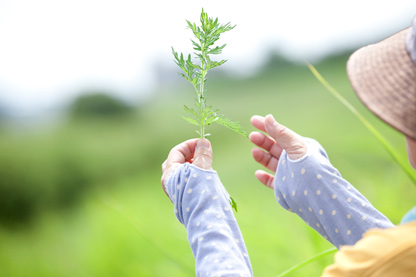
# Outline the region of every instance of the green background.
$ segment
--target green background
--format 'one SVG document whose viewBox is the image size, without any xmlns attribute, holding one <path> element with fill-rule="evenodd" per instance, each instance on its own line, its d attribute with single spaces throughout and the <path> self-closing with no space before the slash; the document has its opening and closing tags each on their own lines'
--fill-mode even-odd
<svg viewBox="0 0 416 277">
<path fill-rule="evenodd" d="M 178 82 L 160 84 L 151 101 L 136 108 L 132 113 L 110 116 L 80 118 L 66 117 L 54 126 L 17 130 L 4 123 L 0 131 L 0 199 L 1 206 L 0 235 L 0 276 L 194 276 L 194 260 L 187 241 L 185 228 L 175 219 L 172 204 L 160 187 L 161 165 L 172 147 L 183 141 L 197 136 L 194 127 L 183 120 L 183 105 L 191 106 L 194 100 L 193 88 L 177 75 Z M 382 212 L 396 224 L 414 204 L 414 186 L 367 129 L 319 83 L 305 65 L 293 65 L 277 57 L 271 57 L 269 62 L 257 75 L 243 78 L 228 76 L 222 71 L 209 72 L 206 88 L 207 103 L 231 119 L 238 121 L 250 131 L 255 131 L 249 122 L 251 116 L 273 114 L 276 120 L 304 136 L 317 139 L 326 150 L 333 165 Z M 261 168 L 251 157 L 252 145 L 248 139 L 221 126 L 212 126 L 208 129 L 214 152 L 214 165 L 224 185 L 238 204 L 237 218 L 248 249 L 255 276 L 275 276 L 297 263 L 332 246 L 297 217 L 281 208 L 275 200 L 273 191 L 260 184 L 254 176 L 254 171 Z M 340 55 L 315 65 L 322 75 L 370 121 L 393 145 L 403 159 L 407 159 L 404 137 L 371 115 L 358 100 L 350 87 L 345 68 L 348 55 Z M 317 276 L 332 260 L 331 255 L 296 272 L 292 276 Z"/>
</svg>

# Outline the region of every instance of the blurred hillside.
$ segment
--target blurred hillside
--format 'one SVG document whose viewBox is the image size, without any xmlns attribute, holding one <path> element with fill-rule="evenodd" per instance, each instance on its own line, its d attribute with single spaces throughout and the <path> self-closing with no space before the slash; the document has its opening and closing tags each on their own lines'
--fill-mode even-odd
<svg viewBox="0 0 416 277">
<path fill-rule="evenodd" d="M 89 91 L 73 101 L 63 112 L 65 116 L 51 127 L 33 126 L 27 130 L 16 132 L 14 128 L 4 128 L 0 136 L 1 155 L 0 160 L 0 223 L 25 223 L 44 209 L 65 208 L 74 204 L 85 191 L 93 187 L 112 183 L 129 176 L 133 176 L 159 164 L 167 153 L 168 148 L 181 141 L 195 136 L 192 126 L 181 120 L 180 116 L 184 114 L 182 106 L 191 103 L 194 97 L 192 89 L 174 72 L 169 72 L 172 76 L 162 83 L 153 100 L 145 106 L 133 106 L 101 91 Z M 277 55 L 272 55 L 267 63 L 257 75 L 244 79 L 238 79 L 227 76 L 219 69 L 209 76 L 207 97 L 210 104 L 221 109 L 224 114 L 230 114 L 247 126 L 251 114 L 248 110 L 258 109 L 262 115 L 273 111 L 262 111 L 261 100 L 274 94 L 288 94 L 291 83 L 286 83 L 287 91 L 282 91 L 282 86 L 273 82 L 280 82 L 289 76 L 302 76 L 308 74 L 303 65 L 294 64 Z M 214 131 L 213 141 L 220 137 L 230 140 L 237 139 L 227 130 L 218 129 Z M 324 67 L 344 63 L 348 55 L 341 55 L 321 63 Z M 4 125 L 12 124 L 3 116 Z M 259 105 L 246 105 L 259 100 Z M 168 72 L 160 72 L 163 76 Z M 230 104 L 231 99 L 236 105 Z M 276 86 L 275 93 L 272 86 Z"/>
<path fill-rule="evenodd" d="M 47 127 L 18 130 L 9 127 L 0 129 L 0 226 L 0 276 L 125 276 L 193 276 L 193 259 L 186 238 L 185 229 L 175 220 L 171 204 L 160 187 L 160 166 L 173 146 L 196 135 L 194 127 L 183 120 L 183 105 L 192 105 L 194 97 L 192 88 L 178 76 L 178 82 L 161 83 L 152 100 L 144 105 L 134 107 L 100 92 L 75 100 L 61 121 Z M 232 77 L 218 71 L 208 76 L 206 97 L 208 103 L 231 119 L 238 121 L 250 131 L 249 118 L 255 114 L 264 115 L 272 113 L 277 120 L 304 136 L 316 138 L 325 148 L 332 162 L 350 182 L 363 192 L 369 200 L 395 223 L 399 222 L 402 215 L 413 206 L 412 184 L 373 137 L 350 112 L 325 90 L 303 64 L 294 64 L 274 55 L 258 74 L 245 78 Z M 257 182 L 253 172 L 260 167 L 250 157 L 251 144 L 247 139 L 220 126 L 211 126 L 209 130 L 214 151 L 214 167 L 229 192 L 239 205 L 237 217 L 248 247 L 255 274 L 259 276 L 273 276 L 299 261 L 331 246 L 296 217 L 280 208 L 276 202 L 272 192 Z M 403 138 L 369 113 L 359 102 L 350 87 L 345 70 L 348 54 L 329 58 L 315 65 L 322 75 L 373 123 L 392 143 L 405 160 L 406 154 Z M 303 276 L 315 276 L 333 259 L 329 257 L 305 269 Z"/>
</svg>

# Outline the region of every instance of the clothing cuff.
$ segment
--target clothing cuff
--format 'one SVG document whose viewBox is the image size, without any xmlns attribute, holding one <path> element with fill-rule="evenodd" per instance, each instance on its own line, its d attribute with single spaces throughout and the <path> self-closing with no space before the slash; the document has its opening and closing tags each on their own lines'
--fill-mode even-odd
<svg viewBox="0 0 416 277">
<path fill-rule="evenodd" d="M 292 158 L 291 160 L 284 149 L 284 154 L 286 154 L 287 158 L 287 160 L 293 163 L 297 163 L 302 161 L 308 157 L 311 156 L 311 148 L 307 141 L 308 140 L 303 139 L 305 143 L 307 149 L 305 155 L 300 158 L 293 160 Z"/>
</svg>

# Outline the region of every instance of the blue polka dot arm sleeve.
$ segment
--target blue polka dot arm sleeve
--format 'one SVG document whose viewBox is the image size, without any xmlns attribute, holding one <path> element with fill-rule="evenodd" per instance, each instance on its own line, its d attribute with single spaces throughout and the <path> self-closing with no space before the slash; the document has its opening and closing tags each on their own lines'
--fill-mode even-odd
<svg viewBox="0 0 416 277">
<path fill-rule="evenodd" d="M 186 163 L 175 170 L 165 183 L 166 190 L 170 198 L 174 204 L 174 211 L 177 218 L 186 228 L 189 243 L 196 261 L 195 268 L 197 276 L 252 276 L 252 270 L 246 247 L 238 225 L 233 213 L 229 200 L 229 196 L 222 184 L 216 172 L 201 169 L 188 163 Z"/>
<path fill-rule="evenodd" d="M 308 148 L 307 153 L 303 158 L 294 161 L 289 159 L 285 150 L 281 155 L 275 177 L 275 195 L 279 204 L 286 209 L 299 215 L 306 223 L 317 231 L 326 239 L 337 247 L 344 245 L 351 245 L 358 241 L 367 230 L 373 228 L 389 228 L 394 226 L 383 214 L 373 207 L 369 201 L 348 182 L 342 178 L 338 170 L 332 166 L 325 151 L 319 143 L 311 139 L 305 139 Z"/>
</svg>

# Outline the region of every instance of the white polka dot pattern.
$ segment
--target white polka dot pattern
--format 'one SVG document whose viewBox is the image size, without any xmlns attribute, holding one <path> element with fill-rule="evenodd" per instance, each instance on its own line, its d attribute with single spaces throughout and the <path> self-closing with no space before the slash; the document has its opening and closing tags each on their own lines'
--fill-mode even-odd
<svg viewBox="0 0 416 277">
<path fill-rule="evenodd" d="M 275 184 L 275 195 L 278 202 L 282 207 L 291 212 L 295 211 L 301 218 L 328 240 L 336 246 L 355 244 L 369 228 L 387 228 L 395 226 L 387 218 L 372 206 L 366 198 L 357 191 L 354 187 L 341 177 L 340 173 L 330 163 L 326 153 L 319 143 L 311 139 L 305 139 L 308 147 L 308 156 L 299 161 L 292 161 L 287 158 L 287 153 L 283 150 L 276 173 Z M 288 179 L 284 176 L 293 176 Z"/>
<path fill-rule="evenodd" d="M 242 236 L 230 205 L 228 193 L 222 185 L 215 171 L 208 171 L 200 169 L 188 163 L 186 163 L 174 172 L 174 174 L 166 181 L 166 190 L 175 206 L 174 209 L 176 217 L 186 228 L 190 245 L 196 261 L 195 268 L 196 272 L 196 276 L 252 276 L 252 270 L 246 247 Z"/>
</svg>

